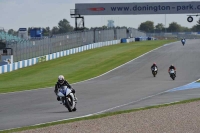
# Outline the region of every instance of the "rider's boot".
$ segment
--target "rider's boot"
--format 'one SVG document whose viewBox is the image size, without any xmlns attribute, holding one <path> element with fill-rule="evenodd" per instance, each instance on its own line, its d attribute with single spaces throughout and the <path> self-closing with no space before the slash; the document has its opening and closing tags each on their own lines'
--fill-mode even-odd
<svg viewBox="0 0 200 133">
<path fill-rule="evenodd" d="M 60 97 L 58 95 L 57 97 L 57 101 L 61 101 Z"/>
</svg>

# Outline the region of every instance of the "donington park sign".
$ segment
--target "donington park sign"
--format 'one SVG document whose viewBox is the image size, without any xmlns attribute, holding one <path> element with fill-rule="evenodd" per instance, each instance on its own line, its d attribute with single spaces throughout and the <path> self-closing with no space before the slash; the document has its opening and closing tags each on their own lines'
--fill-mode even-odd
<svg viewBox="0 0 200 133">
<path fill-rule="evenodd" d="M 199 1 L 191 2 L 161 2 L 141 3 L 79 3 L 75 4 L 75 7 L 77 14 L 84 15 L 128 15 L 147 14 L 178 14 L 195 13 L 200 13 L 200 3 Z"/>
</svg>

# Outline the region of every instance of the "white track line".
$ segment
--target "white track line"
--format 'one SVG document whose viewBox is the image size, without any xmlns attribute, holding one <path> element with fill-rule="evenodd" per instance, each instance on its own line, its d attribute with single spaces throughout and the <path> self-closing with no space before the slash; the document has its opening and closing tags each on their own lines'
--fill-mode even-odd
<svg viewBox="0 0 200 133">
<path fill-rule="evenodd" d="M 55 121 L 48 122 L 44 123 L 41 123 L 33 125 L 31 126 L 36 126 L 46 124 L 57 122 L 68 120 L 76 119 L 81 118 L 87 117 L 100 114 L 104 113 L 108 111 L 110 111 L 114 109 L 122 107 L 136 103 L 146 99 L 154 97 L 164 93 L 166 93 L 170 90 L 172 89 L 170 89 L 165 91 L 152 95 L 139 99 L 135 101 L 130 102 L 128 103 L 117 106 L 104 110 L 94 113 L 90 114 L 77 117 L 67 118 L 69 119 L 63 119 Z M 147 54 L 150 52 L 151 52 L 162 47 L 164 46 L 162 46 L 160 47 L 159 47 L 144 54 L 124 64 L 109 71 L 99 76 L 89 79 L 90 80 L 104 75 L 124 65 L 129 63 L 134 60 Z M 16 127 L 18 128 L 13 128 L 2 130 L 0 130 L 0 131 L 13 130 L 11 129 L 23 128 L 21 127 Z M 191 84 L 199 80 L 200 80 L 200 79 L 197 80 L 190 83 L 186 84 L 187 85 Z M 165 103 L 168 104 L 178 102 L 180 101 L 174 101 L 176 102 Z M 84 80 L 87 81 L 89 80 Z M 80 81 L 83 82 L 85 81 Z M 76 82 L 79 83 L 81 82 Z M 75 82 L 74 84 L 76 84 Z"/>
<path fill-rule="evenodd" d="M 126 104 L 121 105 L 110 108 L 105 110 L 90 114 L 77 117 L 76 117 L 65 119 L 60 120 L 49 122 L 36 124 L 31 126 L 38 126 L 39 125 L 52 123 L 57 122 L 68 120 L 70 120 L 74 119 L 87 117 L 100 114 L 114 109 L 125 106 L 138 102 L 139 102 L 146 99 L 159 95 L 165 93 L 166 91 L 158 93 L 157 94 L 145 97 L 135 101 L 130 102 Z M 19 128 L 23 128 L 21 127 L 16 127 L 18 128 L 13 128 L 2 130 L 0 130 L 1 131 L 10 130 Z"/>
<path fill-rule="evenodd" d="M 52 123 L 57 122 L 68 120 L 76 119 L 81 118 L 87 117 L 100 114 L 104 113 L 108 111 L 110 111 L 114 109 L 126 106 L 132 104 L 139 102 L 143 100 L 147 100 L 146 99 L 154 97 L 161 94 L 166 93 L 170 90 L 172 89 L 170 89 L 165 91 L 164 91 L 156 94 L 145 97 L 138 100 L 134 101 L 121 105 L 117 106 L 104 110 L 94 113 L 90 114 L 77 117 L 70 118 L 66 119 L 62 119 L 60 120 L 54 121 L 43 123 L 41 123 L 33 125 L 31 126 L 37 126 L 39 125 Z M 130 61 L 115 68 L 103 74 L 93 78 L 79 82 L 73 84 L 75 84 L 87 81 L 104 75 L 123 66 L 143 56 L 162 47 L 165 46 L 164 44 L 163 46 L 159 47 L 144 54 Z M 19 128 L 23 128 L 21 127 L 16 127 L 18 128 L 13 128 L 2 130 L 0 130 L 1 131 L 10 130 Z M 197 80 L 193 82 L 188 84 L 191 84 L 199 80 L 200 80 L 199 78 L 198 80 Z M 173 43 L 169 43 L 171 44 L 175 43 L 174 41 Z M 31 90 L 26 90 L 29 91 L 33 91 Z M 45 89 L 47 88 L 42 88 Z M 3 93 L 6 94 L 8 93 Z M 170 102 L 173 103 L 175 102 Z M 168 43 L 167 45 L 169 45 Z M 14 91 L 13 93 L 15 93 Z M 176 102 L 178 102 L 177 100 Z"/>
<path fill-rule="evenodd" d="M 44 123 L 41 123 L 33 125 L 31 126 L 36 126 L 40 125 L 53 123 L 67 120 L 71 120 L 75 119 L 88 117 L 91 116 L 100 114 L 104 113 L 108 111 L 110 111 L 114 109 L 122 107 L 133 104 L 139 102 L 143 100 L 145 100 L 149 98 L 151 98 L 157 96 L 161 94 L 168 93 L 169 90 L 172 90 L 170 89 L 165 91 L 152 95 L 139 99 L 135 101 L 134 101 L 124 104 L 117 106 L 104 110 L 94 113 L 90 114 L 77 117 L 67 118 L 69 119 L 63 119 L 55 121 L 48 122 Z M 13 128 L 2 130 L 0 130 L 1 131 L 3 131 L 15 129 L 21 128 L 23 127 L 16 127 L 18 128 Z M 164 103 L 167 104 L 179 102 L 181 101 L 174 101 L 176 102 Z M 200 80 L 200 79 L 197 80 L 188 84 L 187 85 L 191 84 L 199 80 Z M 162 104 L 155 104 L 158 105 L 164 105 Z M 145 107 L 140 107 L 143 108 Z"/>
<path fill-rule="evenodd" d="M 156 50 L 165 46 L 167 46 L 175 43 L 177 42 L 171 42 L 173 43 L 166 44 L 157 48 L 152 50 L 137 57 L 132 60 L 130 60 L 130 61 L 123 64 L 105 73 L 100 75 L 93 78 L 92 78 L 82 81 L 75 83 L 71 83 L 73 84 L 71 85 L 76 84 L 88 81 L 102 76 L 107 74 L 125 65 L 141 57 L 142 57 L 147 54 Z M 29 90 L 20 91 L 12 92 L 4 93 L 0 93 L 0 95 L 4 94 L 19 93 L 28 91 L 32 91 L 46 89 L 52 88 L 53 87 L 48 87 L 46 88 L 40 88 Z"/>
</svg>

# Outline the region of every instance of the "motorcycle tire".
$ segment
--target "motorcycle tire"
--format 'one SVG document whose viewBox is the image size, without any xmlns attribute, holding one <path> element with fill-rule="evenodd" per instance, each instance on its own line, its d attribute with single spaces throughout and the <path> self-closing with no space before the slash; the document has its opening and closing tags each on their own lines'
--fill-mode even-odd
<svg viewBox="0 0 200 133">
<path fill-rule="evenodd" d="M 77 109 L 75 106 L 73 110 L 72 108 L 72 111 L 76 111 Z"/>
<path fill-rule="evenodd" d="M 65 107 L 69 110 L 67 111 L 72 112 L 72 105 L 71 107 L 70 102 L 67 97 L 66 99 L 65 97 Z M 72 99 L 70 95 L 69 97 Z"/>
<path fill-rule="evenodd" d="M 175 75 L 171 75 L 170 77 L 174 80 L 175 80 Z"/>
</svg>

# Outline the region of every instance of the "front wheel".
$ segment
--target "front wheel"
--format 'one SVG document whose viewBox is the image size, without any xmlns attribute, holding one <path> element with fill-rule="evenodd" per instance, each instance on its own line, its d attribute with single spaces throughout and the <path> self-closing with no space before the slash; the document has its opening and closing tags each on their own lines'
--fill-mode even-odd
<svg viewBox="0 0 200 133">
<path fill-rule="evenodd" d="M 157 73 L 158 72 L 154 71 L 152 72 L 152 73 L 155 78 Z"/>
<path fill-rule="evenodd" d="M 170 77 L 174 80 L 175 80 L 175 75 L 173 74 L 172 73 Z"/>
<path fill-rule="evenodd" d="M 175 75 L 173 75 L 173 80 L 175 80 Z"/>
<path fill-rule="evenodd" d="M 69 110 L 67 111 L 72 112 L 73 110 L 72 106 L 73 108 L 73 100 L 71 96 L 70 95 L 67 97 L 65 97 L 65 107 Z M 70 99 L 70 100 L 69 101 L 69 99 Z"/>
<path fill-rule="evenodd" d="M 76 111 L 77 109 L 75 106 L 73 110 L 72 108 L 72 111 Z"/>
</svg>

